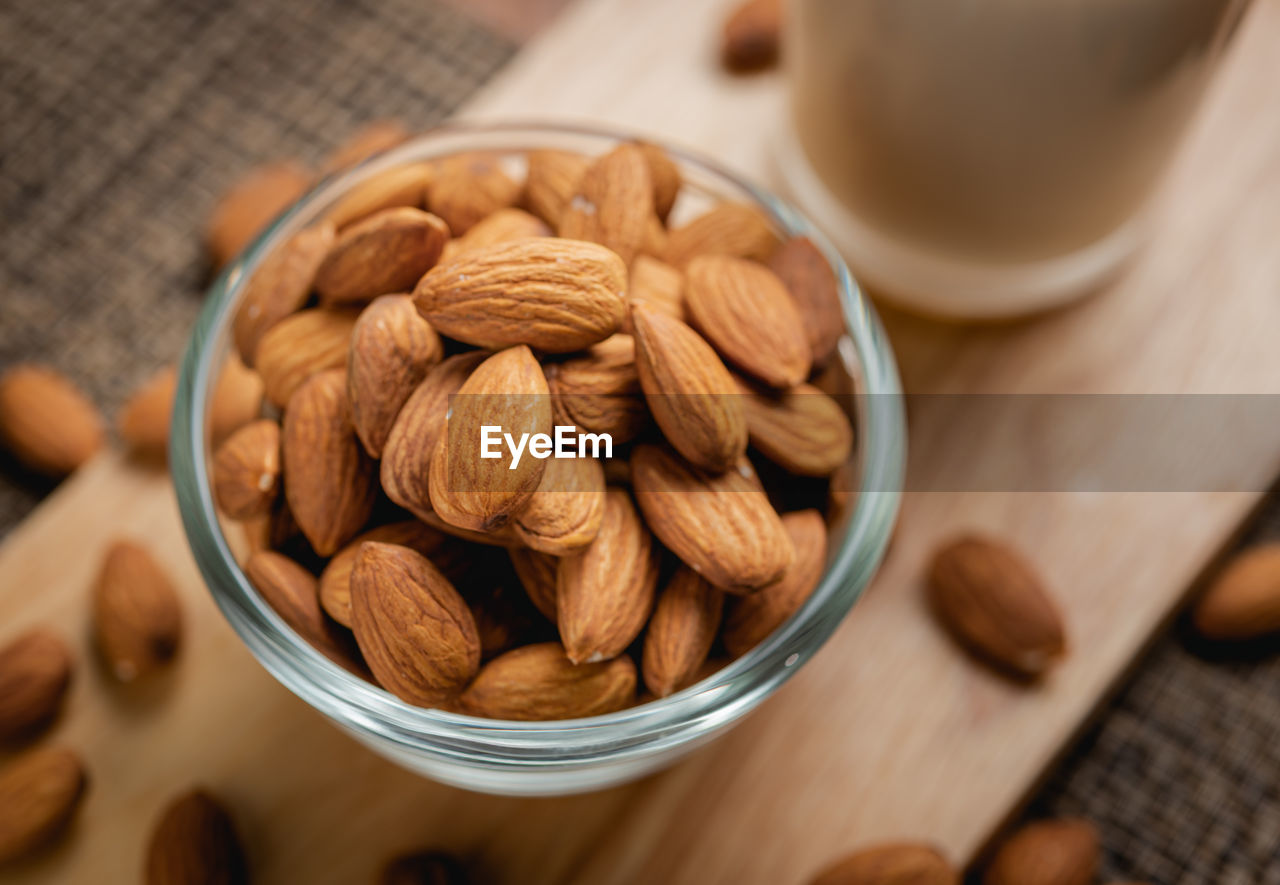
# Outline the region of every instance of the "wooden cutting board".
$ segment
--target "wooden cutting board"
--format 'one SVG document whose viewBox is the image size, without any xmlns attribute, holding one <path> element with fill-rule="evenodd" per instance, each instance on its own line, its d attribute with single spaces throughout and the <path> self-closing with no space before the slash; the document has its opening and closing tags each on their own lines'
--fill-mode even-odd
<svg viewBox="0 0 1280 885">
<path fill-rule="evenodd" d="M 4 876 L 12 882 L 136 882 L 149 824 L 168 796 L 197 782 L 225 795 L 236 812 L 261 883 L 360 882 L 393 850 L 434 845 L 472 856 L 508 882 L 800 883 L 834 856 L 881 837 L 927 837 L 960 862 L 968 859 L 1015 808 L 1258 501 L 1259 493 L 1069 494 L 908 494 L 897 542 L 871 591 L 814 662 L 733 733 L 659 776 L 599 794 L 550 800 L 490 798 L 432 784 L 396 769 L 335 730 L 261 670 L 211 605 L 187 550 L 166 478 L 106 453 L 63 486 L 0 547 L 0 621 L 6 634 L 33 622 L 56 622 L 83 653 L 67 712 L 51 739 L 81 749 L 92 772 L 93 787 L 71 836 L 60 848 Z M 973 329 L 887 315 L 908 389 L 917 392 L 1280 393 L 1280 119 L 1273 102 L 1280 75 L 1280 4 L 1256 4 L 1158 207 L 1154 242 L 1118 286 L 1079 306 L 1031 322 Z M 670 0 L 583 0 L 508 68 L 466 111 L 475 118 L 550 116 L 612 121 L 701 149 L 770 183 L 769 134 L 779 124 L 782 94 L 777 78 L 729 79 L 714 66 L 720 4 Z M 940 536 L 968 526 L 1007 535 L 1031 553 L 1059 594 L 1071 631 L 1073 653 L 1042 688 L 1022 690 L 969 665 L 939 633 L 923 611 L 919 589 L 922 558 Z M 190 639 L 172 675 L 135 692 L 111 687 L 88 658 L 86 592 L 105 543 L 121 533 L 145 539 L 179 580 L 189 615 Z M 1255 446 L 1230 464 L 1241 488 L 1260 489 L 1280 471 L 1276 450 Z M 912 440 L 916 457 L 929 464 L 949 453 L 947 438 L 926 434 Z"/>
</svg>

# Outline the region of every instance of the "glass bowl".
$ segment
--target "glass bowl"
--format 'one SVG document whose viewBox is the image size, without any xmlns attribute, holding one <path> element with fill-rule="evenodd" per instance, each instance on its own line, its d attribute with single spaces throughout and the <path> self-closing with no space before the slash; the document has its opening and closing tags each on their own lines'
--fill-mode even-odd
<svg viewBox="0 0 1280 885">
<path fill-rule="evenodd" d="M 848 329 L 840 349 L 856 395 L 850 398 L 858 441 L 844 517 L 832 528 L 829 563 L 822 580 L 799 612 L 761 644 L 708 678 L 669 697 L 606 715 L 568 721 L 506 722 L 412 706 L 335 665 L 293 632 L 254 590 L 234 556 L 211 495 L 208 415 L 213 387 L 231 347 L 229 326 L 249 275 L 267 252 L 315 219 L 358 183 L 391 167 L 473 150 L 500 151 L 516 157 L 531 149 L 556 148 L 597 155 L 633 135 L 613 130 L 553 125 L 456 125 L 439 128 L 320 184 L 272 225 L 214 281 L 183 360 L 172 426 L 170 462 L 186 534 L 203 577 L 224 616 L 264 667 L 290 690 L 364 744 L 406 768 L 442 782 L 472 790 L 509 795 L 554 795 L 598 789 L 652 773 L 725 731 L 760 704 L 816 653 L 859 597 L 881 561 L 896 516 L 905 455 L 905 429 L 898 378 L 890 347 L 875 313 L 828 241 L 792 207 L 702 158 L 677 148 L 668 148 L 686 178 L 682 204 L 712 197 L 756 204 L 784 236 L 809 236 L 823 251 L 836 271 Z"/>
</svg>

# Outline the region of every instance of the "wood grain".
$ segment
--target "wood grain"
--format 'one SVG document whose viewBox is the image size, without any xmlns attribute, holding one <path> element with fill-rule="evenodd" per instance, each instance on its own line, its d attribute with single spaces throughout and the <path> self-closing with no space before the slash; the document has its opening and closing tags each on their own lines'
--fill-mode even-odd
<svg viewBox="0 0 1280 885">
<path fill-rule="evenodd" d="M 835 855 L 881 837 L 927 837 L 960 861 L 969 857 L 1017 804 L 1259 498 L 1258 492 L 1131 494 L 908 494 L 895 547 L 871 591 L 816 659 L 762 709 L 728 736 L 662 775 L 595 795 L 551 800 L 513 800 L 468 794 L 408 776 L 355 744 L 273 681 L 252 659 L 215 610 L 190 560 L 167 482 L 108 453 L 64 485 L 0 547 L 0 619 L 6 633 L 40 621 L 56 624 L 82 652 L 67 714 L 52 738 L 83 750 L 94 780 L 79 822 L 63 848 L 9 873 L 12 882 L 136 881 L 149 823 L 170 795 L 200 782 L 225 795 L 236 814 L 261 883 L 365 881 L 385 854 L 408 847 L 437 846 L 477 857 L 504 882 L 675 882 L 800 883 Z M 1280 392 L 1280 249 L 1280 116 L 1274 113 L 1275 84 L 1280 81 L 1280 3 L 1257 4 L 1159 203 L 1153 242 L 1122 281 L 1086 303 L 1034 321 L 975 329 L 886 315 L 909 389 L 918 392 Z M 674 0 L 583 0 L 524 52 L 466 112 L 476 117 L 549 116 L 612 121 L 703 149 L 742 171 L 772 181 L 768 132 L 780 120 L 782 94 L 776 78 L 731 79 L 715 68 L 715 36 L 723 6 Z M 918 588 L 923 557 L 937 539 L 965 527 L 1009 535 L 1036 559 L 1063 604 L 1071 633 L 1072 654 L 1042 688 L 1028 692 L 970 666 L 927 618 Z M 101 549 L 121 534 L 145 538 L 181 585 L 192 629 L 172 677 L 134 694 L 110 688 L 87 652 L 85 596 Z M 1276 450 L 1246 449 L 1232 468 L 1241 488 L 1261 489 L 1280 467 Z M 912 437 L 918 459 L 947 458 L 949 439 L 936 431 Z"/>
</svg>

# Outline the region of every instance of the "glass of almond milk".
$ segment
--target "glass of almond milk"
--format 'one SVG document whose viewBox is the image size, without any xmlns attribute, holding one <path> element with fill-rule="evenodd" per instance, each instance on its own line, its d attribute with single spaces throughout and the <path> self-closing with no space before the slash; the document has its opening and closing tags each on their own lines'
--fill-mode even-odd
<svg viewBox="0 0 1280 885">
<path fill-rule="evenodd" d="M 779 166 L 791 194 L 831 235 L 857 273 L 879 295 L 925 313 L 974 318 L 1019 315 L 1055 306 L 1096 289 L 1118 270 L 1142 241 L 1144 210 L 1249 0 L 790 0 L 786 47 L 790 124 L 785 128 Z"/>
</svg>

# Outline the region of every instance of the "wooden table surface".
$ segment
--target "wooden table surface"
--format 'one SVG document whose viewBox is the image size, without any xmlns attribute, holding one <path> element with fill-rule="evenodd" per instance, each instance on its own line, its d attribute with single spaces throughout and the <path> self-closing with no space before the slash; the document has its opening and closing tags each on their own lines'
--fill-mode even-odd
<svg viewBox="0 0 1280 885">
<path fill-rule="evenodd" d="M 108 452 L 67 482 L 0 546 L 0 622 L 14 630 L 34 622 L 59 622 L 87 659 L 85 596 L 102 549 L 117 534 L 145 538 L 180 582 L 192 630 L 173 674 L 136 692 L 112 687 L 93 666 L 80 666 L 66 715 L 51 738 L 81 749 L 93 774 L 92 792 L 66 845 L 6 875 L 13 882 L 135 881 L 150 821 L 171 794 L 199 781 L 228 797 L 263 883 L 364 882 L 383 856 L 407 848 L 431 845 L 478 857 L 506 882 L 800 883 L 836 855 L 881 837 L 932 839 L 957 861 L 966 861 L 1011 813 L 1258 501 L 1260 492 L 908 494 L 897 541 L 872 590 L 814 661 L 737 730 L 663 774 L 598 794 L 547 800 L 479 796 L 417 779 L 364 750 L 283 689 L 257 665 L 213 607 L 187 551 L 168 481 Z M 1274 112 L 1280 73 L 1280 3 L 1256 4 L 1157 207 L 1154 242 L 1116 287 L 1076 307 L 1025 323 L 979 328 L 932 324 L 892 312 L 886 316 L 908 389 L 915 392 L 1280 393 L 1280 115 Z M 771 184 L 770 133 L 780 122 L 782 95 L 777 77 L 731 80 L 715 67 L 715 40 L 723 5 L 679 0 L 581 0 L 520 55 L 464 112 L 477 118 L 550 117 L 609 121 L 700 149 Z M 919 593 L 921 562 L 940 536 L 975 527 L 1010 537 L 1033 555 L 1062 602 L 1072 638 L 1072 654 L 1046 684 L 1028 691 L 968 665 L 927 618 Z M 1229 467 L 1240 488 L 1259 490 L 1280 470 L 1280 451 L 1253 446 Z M 952 454 L 948 437 L 926 433 L 912 439 L 916 457 L 933 464 Z M 954 427 L 981 447 L 984 427 Z"/>
</svg>

